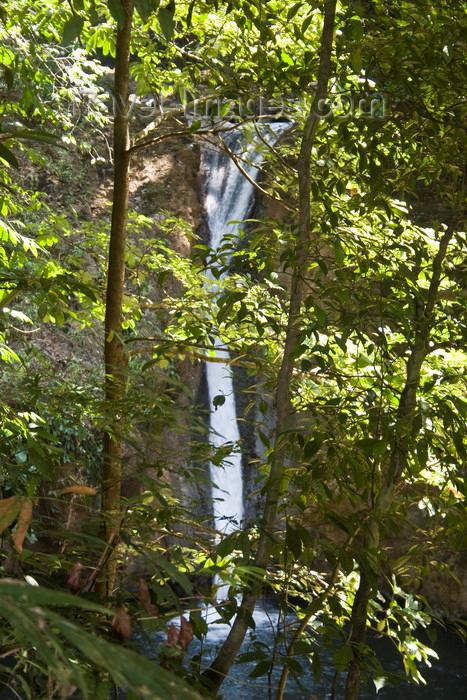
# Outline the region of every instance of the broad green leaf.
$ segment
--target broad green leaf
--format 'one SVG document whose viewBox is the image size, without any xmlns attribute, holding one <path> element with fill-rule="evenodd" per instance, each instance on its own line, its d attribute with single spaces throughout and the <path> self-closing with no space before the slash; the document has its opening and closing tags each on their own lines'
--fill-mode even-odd
<svg viewBox="0 0 467 700">
<path fill-rule="evenodd" d="M 294 673 L 299 676 L 299 675 L 303 673 L 303 668 L 299 661 L 296 659 L 292 657 L 287 657 L 284 659 L 284 663 L 292 673 Z"/>
<path fill-rule="evenodd" d="M 300 2 L 299 3 L 295 3 L 288 11 L 287 16 L 287 21 L 289 21 L 296 15 L 299 10 L 303 5 L 303 4 L 304 3 Z"/>
<path fill-rule="evenodd" d="M 266 659 L 259 662 L 255 668 L 250 672 L 249 677 L 252 678 L 258 678 L 267 674 L 271 667 L 272 661 Z"/>
<path fill-rule="evenodd" d="M 294 556 L 294 557 L 298 559 L 302 553 L 302 541 L 300 536 L 297 532 L 293 526 L 288 523 L 286 531 L 286 545 L 290 550 Z"/>
<path fill-rule="evenodd" d="M 303 23 L 302 22 L 301 33 L 304 34 L 306 32 L 315 16 L 314 13 L 310 13 L 307 18 L 306 17 Z"/>
<path fill-rule="evenodd" d="M 375 456 L 381 456 L 384 452 L 386 448 L 386 444 L 384 440 L 369 437 L 365 437 L 355 442 L 355 445 L 359 447 L 366 455 L 370 457 Z"/>
<path fill-rule="evenodd" d="M 190 28 L 192 23 L 192 18 L 193 12 L 195 5 L 195 0 L 192 0 L 189 7 L 186 19 L 186 23 L 188 28 Z"/>
<path fill-rule="evenodd" d="M 283 62 L 288 64 L 289 65 L 294 65 L 294 62 L 292 58 L 288 53 L 283 50 L 281 52 L 281 58 Z"/>
<path fill-rule="evenodd" d="M 5 83 L 8 89 L 12 89 L 13 88 L 14 80 L 14 72 L 9 66 L 5 66 L 4 71 L 4 77 Z"/>
<path fill-rule="evenodd" d="M 193 592 L 193 585 L 189 578 L 185 573 L 181 571 L 164 557 L 160 556 L 153 552 L 151 555 L 151 559 L 159 566 L 161 570 L 166 572 L 173 580 L 177 582 L 184 591 L 189 594 Z"/>
<path fill-rule="evenodd" d="M 2 159 L 15 168 L 19 168 L 18 162 L 15 156 L 11 151 L 11 150 L 6 147 L 0 143 L 0 159 Z"/>
<path fill-rule="evenodd" d="M 68 147 L 61 140 L 59 136 L 56 135 L 49 132 L 44 132 L 36 130 L 26 130 L 26 129 L 9 133 L 9 137 L 33 141 L 51 144 L 61 148 L 65 149 Z"/>
<path fill-rule="evenodd" d="M 386 684 L 387 686 L 387 679 L 383 676 L 377 676 L 373 678 L 373 682 L 375 686 L 376 692 L 377 694 Z"/>
<path fill-rule="evenodd" d="M 217 408 L 221 406 L 224 405 L 225 401 L 225 396 L 221 394 L 222 395 L 216 395 L 213 399 L 213 405 L 216 409 Z"/>
<path fill-rule="evenodd" d="M 158 16 L 158 21 L 162 32 L 167 41 L 171 41 L 173 37 L 174 33 L 174 3 L 170 3 L 165 7 L 159 9 Z"/>
<path fill-rule="evenodd" d="M 319 680 L 321 676 L 322 672 L 322 668 L 321 659 L 318 653 L 314 652 L 312 658 L 312 667 L 314 676 L 316 680 Z"/>
<path fill-rule="evenodd" d="M 143 21 L 145 22 L 148 20 L 152 10 L 150 0 L 134 0 L 134 4 L 137 11 Z"/>
<path fill-rule="evenodd" d="M 84 24 L 84 20 L 81 16 L 77 15 L 73 15 L 65 24 L 63 29 L 62 38 L 63 43 L 66 45 L 70 44 L 78 38 L 83 28 Z"/>
<path fill-rule="evenodd" d="M 9 621 L 20 642 L 25 640 L 34 645 L 39 659 L 47 664 L 54 673 L 58 675 L 64 687 L 67 685 L 67 678 L 74 668 L 72 663 L 66 663 L 66 650 L 63 645 L 63 638 L 89 660 L 90 664 L 99 666 L 109 673 L 117 685 L 126 687 L 137 693 L 138 697 L 150 700 L 171 700 L 175 697 L 179 700 L 201 700 L 200 696 L 175 675 L 160 667 L 152 660 L 122 646 L 118 646 L 95 634 L 87 631 L 70 619 L 53 612 L 50 608 L 55 606 L 75 608 L 97 612 L 106 616 L 113 615 L 112 611 L 94 603 L 79 598 L 70 594 L 29 585 L 25 582 L 9 580 L 0 581 L 0 614 Z"/>
<path fill-rule="evenodd" d="M 333 658 L 333 662 L 336 670 L 341 672 L 345 670 L 349 663 L 353 660 L 354 656 L 353 649 L 349 646 L 343 646 L 336 651 Z"/>
<path fill-rule="evenodd" d="M 121 0 L 107 0 L 109 11 L 112 16 L 117 23 L 121 29 L 125 24 L 126 19 L 126 15 L 124 7 L 122 4 Z"/>
<path fill-rule="evenodd" d="M 357 47 L 352 53 L 350 57 L 351 66 L 356 73 L 360 73 L 362 69 L 363 65 L 361 51 L 361 47 Z"/>
<path fill-rule="evenodd" d="M 236 545 L 234 539 L 227 537 L 221 541 L 217 546 L 217 552 L 220 557 L 223 558 L 231 554 L 234 549 Z"/>
</svg>

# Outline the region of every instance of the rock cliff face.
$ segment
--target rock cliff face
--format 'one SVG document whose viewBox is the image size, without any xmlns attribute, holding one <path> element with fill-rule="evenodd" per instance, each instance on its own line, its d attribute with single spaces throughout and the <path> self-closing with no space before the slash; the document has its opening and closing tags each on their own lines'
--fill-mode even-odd
<svg viewBox="0 0 467 700">
<path fill-rule="evenodd" d="M 190 256 L 192 245 L 205 236 L 205 227 L 201 200 L 200 152 L 199 145 L 189 137 L 169 140 L 139 152 L 133 162 L 130 189 L 130 206 L 140 213 L 154 219 L 156 232 L 158 220 L 164 219 L 166 215 L 180 219 L 188 224 L 189 235 L 184 227 L 174 228 L 169 240 L 171 247 L 182 256 Z M 209 488 L 191 477 L 196 470 L 206 483 L 208 476 L 208 467 L 207 463 L 195 464 L 190 448 L 192 408 L 187 393 L 181 390 L 172 395 L 180 410 L 176 413 L 176 424 L 171 428 L 165 428 L 161 436 L 162 452 L 168 467 L 165 471 L 165 478 L 171 485 L 175 494 L 182 504 L 189 507 L 195 516 L 209 520 L 212 511 Z M 198 360 L 187 357 L 175 363 L 175 370 L 181 383 L 186 387 L 193 398 L 192 403 L 201 410 L 206 401 L 203 364 Z M 179 281 L 172 279 L 165 291 L 170 295 L 176 296 L 181 291 Z M 157 299 L 158 291 L 154 289 L 153 295 Z"/>
<path fill-rule="evenodd" d="M 195 234 L 202 223 L 202 210 L 199 199 L 198 178 L 200 163 L 199 146 L 190 138 L 174 138 L 137 152 L 132 163 L 130 189 L 130 207 L 150 217 L 157 217 L 164 211 L 187 222 Z M 174 248 L 178 253 L 190 255 L 190 243 L 185 235 L 179 234 L 174 240 Z"/>
</svg>

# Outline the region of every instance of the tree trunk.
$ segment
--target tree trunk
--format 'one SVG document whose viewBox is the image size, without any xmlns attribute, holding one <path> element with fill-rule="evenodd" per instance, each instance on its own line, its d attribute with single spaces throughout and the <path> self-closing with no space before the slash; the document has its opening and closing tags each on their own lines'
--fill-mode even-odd
<svg viewBox="0 0 467 700">
<path fill-rule="evenodd" d="M 273 544 L 277 513 L 283 490 L 282 477 L 285 460 L 286 443 L 283 437 L 287 432 L 292 411 L 292 399 L 290 389 L 292 375 L 295 364 L 291 355 L 297 344 L 300 330 L 300 317 L 305 275 L 309 256 L 311 219 L 310 192 L 310 176 L 311 152 L 317 128 L 321 117 L 319 108 L 320 102 L 326 98 L 330 73 L 336 5 L 336 0 L 327 0 L 325 6 L 317 90 L 305 124 L 298 164 L 299 196 L 299 230 L 295 250 L 295 262 L 290 292 L 286 338 L 281 366 L 279 372 L 275 400 L 277 414 L 275 432 L 275 449 L 266 486 L 266 498 L 257 552 L 252 564 L 257 568 L 266 569 Z M 248 628 L 248 622 L 261 592 L 262 583 L 254 583 L 243 596 L 239 610 L 229 634 L 211 665 L 203 674 L 203 679 L 210 692 L 217 693 L 238 654 Z"/>
<path fill-rule="evenodd" d="M 104 435 L 104 458 L 102 470 L 102 510 L 105 521 L 104 529 L 106 542 L 114 548 L 118 539 L 115 534 L 119 527 L 122 466 L 122 427 L 127 364 L 127 360 L 122 340 L 122 311 L 125 275 L 125 256 L 128 202 L 130 155 L 129 151 L 128 100 L 130 45 L 132 26 L 133 3 L 128 0 L 121 0 L 125 13 L 125 23 L 117 29 L 116 47 L 113 144 L 114 152 L 114 182 L 111 227 L 108 260 L 105 324 L 105 396 L 108 427 Z M 108 598 L 112 595 L 114 585 L 116 565 L 115 549 L 106 561 L 99 587 L 100 594 Z"/>
</svg>

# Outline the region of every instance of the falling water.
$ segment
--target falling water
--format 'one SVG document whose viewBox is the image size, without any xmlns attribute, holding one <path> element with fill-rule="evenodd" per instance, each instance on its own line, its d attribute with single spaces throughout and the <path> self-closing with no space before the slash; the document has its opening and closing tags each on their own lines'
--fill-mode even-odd
<svg viewBox="0 0 467 700">
<path fill-rule="evenodd" d="M 239 433 L 232 376 L 228 353 L 218 348 L 217 359 L 225 358 L 227 362 L 208 362 L 206 368 L 209 402 L 211 408 L 210 429 L 210 441 L 216 448 L 229 442 L 234 448 L 228 460 L 219 467 L 211 463 L 210 468 L 215 529 L 219 532 L 229 533 L 241 522 L 243 515 L 243 494 L 242 457 L 239 447 Z M 212 249 L 217 250 L 225 236 L 234 237 L 238 235 L 239 223 L 247 219 L 253 203 L 254 188 L 228 155 L 220 150 L 212 149 L 203 153 L 204 168 L 207 174 L 205 210 Z M 256 145 L 249 146 L 248 163 L 242 161 L 242 166 L 251 180 L 256 181 L 259 172 L 256 166 L 264 159 L 257 139 Z M 238 154 L 245 146 L 242 134 L 237 131 L 226 137 L 226 143 L 231 150 Z M 288 124 L 280 122 L 269 126 L 263 137 L 268 143 L 273 143 L 279 134 L 287 128 Z M 224 403 L 213 410 L 214 398 L 219 395 L 224 396 Z"/>
</svg>

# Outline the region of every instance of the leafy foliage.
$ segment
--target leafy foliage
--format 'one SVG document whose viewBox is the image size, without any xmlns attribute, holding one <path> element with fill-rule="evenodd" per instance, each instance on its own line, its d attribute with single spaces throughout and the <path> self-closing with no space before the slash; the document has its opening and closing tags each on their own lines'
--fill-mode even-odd
<svg viewBox="0 0 467 700">
<path fill-rule="evenodd" d="M 308 657 L 318 677 L 323 649 L 332 654 L 336 672 L 355 671 L 381 685 L 399 678 L 387 673 L 364 640 L 343 631 L 359 625 L 359 600 L 364 596 L 363 630 L 370 625 L 390 639 L 402 654 L 407 678 L 421 683 L 419 662 L 431 656 L 415 635 L 431 618 L 413 592 L 433 568 L 443 569 L 439 551 L 465 549 L 466 296 L 465 291 L 465 9 L 458 3 L 337 3 L 330 86 L 312 145 L 309 193 L 300 190 L 301 144 L 313 101 L 320 51 L 322 4 L 283 2 L 136 2 L 131 43 L 135 98 L 107 94 L 106 71 L 91 55 L 114 59 L 117 29 L 124 25 L 126 2 L 4 3 L 1 8 L 0 91 L 0 359 L 2 366 L 0 524 L 3 534 L 3 573 L 34 576 L 49 587 L 60 574 L 81 597 L 9 580 L 0 581 L 2 628 L 14 666 L 6 680 L 23 697 L 61 697 L 78 687 L 85 697 L 107 697 L 113 685 L 127 686 L 137 697 L 197 697 L 177 676 L 184 675 L 192 687 L 200 687 L 200 667 L 182 665 L 192 634 L 203 640 L 207 628 L 194 601 L 212 602 L 211 576 L 230 584 L 229 600 L 218 607 L 221 619 L 231 621 L 240 609 L 235 596 L 265 585 L 273 592 L 284 616 L 293 609 L 296 622 L 284 625 L 275 642 L 282 654 L 271 659 L 260 645 L 240 656 L 240 662 L 258 661 L 253 677 L 268 675 L 278 657 L 286 675 L 302 676 L 300 656 Z M 223 147 L 222 132 L 242 123 L 247 143 L 262 136 L 257 122 L 288 118 L 291 128 L 266 152 L 261 187 L 276 208 L 245 224 L 240 241 L 227 237 L 215 251 L 171 212 L 129 212 L 121 340 L 126 354 L 125 393 L 109 407 L 103 396 L 103 371 L 92 356 L 87 367 L 67 357 L 61 376 L 30 338 L 47 325 L 73 344 L 101 329 L 110 227 L 106 217 L 87 217 L 55 204 L 26 175 L 47 164 L 71 185 L 75 175 L 67 160 L 77 148 L 94 166 L 104 163 L 89 127 L 106 139 L 111 104 L 115 110 L 129 106 L 132 150 L 180 136 Z M 263 521 L 221 537 L 210 530 L 206 462 L 222 465 L 238 445 L 209 446 L 204 415 L 184 380 L 187 364 L 215 360 L 216 341 L 229 350 L 236 377 L 244 433 L 255 444 L 249 469 L 255 509 L 277 488 L 279 509 L 274 525 L 272 558 L 267 570 L 254 564 Z M 88 598 L 109 553 L 97 518 L 102 494 L 100 434 L 117 429 L 124 440 L 124 475 L 138 483 L 124 501 L 117 532 L 122 563 L 140 560 L 146 579 L 137 575 L 137 603 L 120 591 L 114 628 L 122 643 L 109 642 L 108 611 Z M 166 671 L 127 648 L 131 634 L 126 609 L 139 621 L 142 606 L 150 619 L 148 634 L 166 629 L 188 603 L 193 607 L 161 652 Z M 283 362 L 294 366 L 287 391 L 292 409 L 283 430 L 276 429 L 281 396 L 274 398 Z M 297 270 L 306 288 L 292 324 L 298 339 L 284 359 Z M 311 201 L 309 244 L 304 257 L 299 234 L 303 197 Z M 279 486 L 270 482 L 271 467 L 284 454 Z M 177 253 L 177 239 L 189 240 L 191 256 Z M 180 485 L 201 503 L 195 515 Z"/>
</svg>

